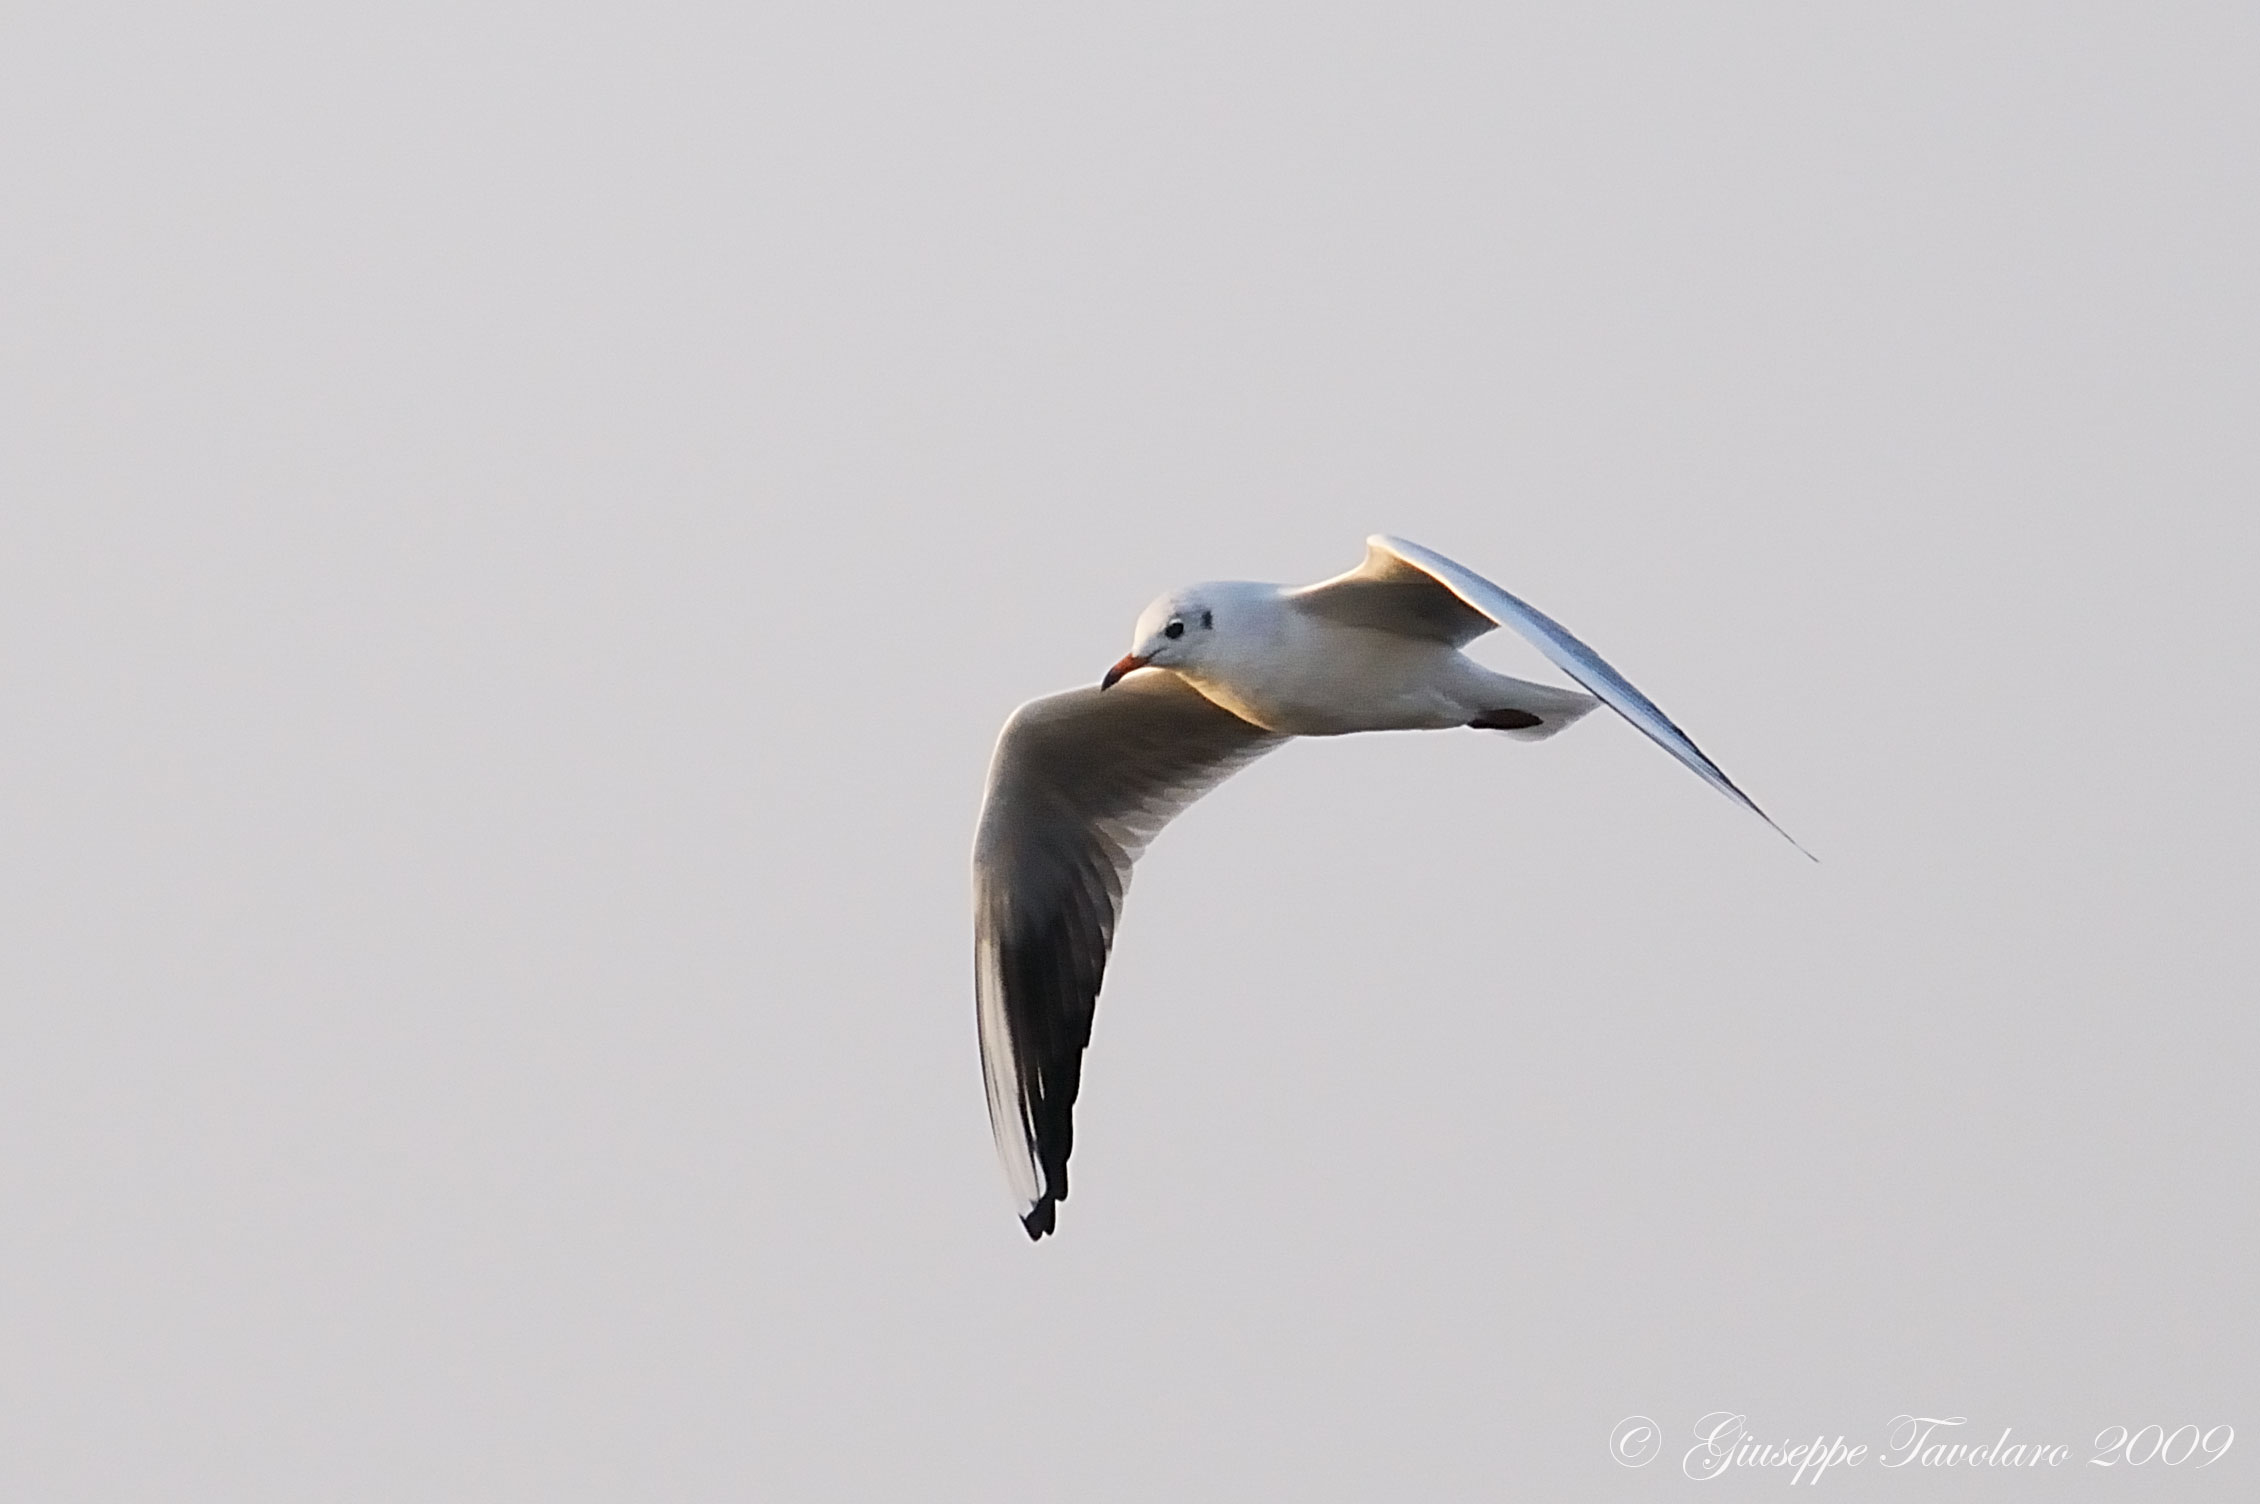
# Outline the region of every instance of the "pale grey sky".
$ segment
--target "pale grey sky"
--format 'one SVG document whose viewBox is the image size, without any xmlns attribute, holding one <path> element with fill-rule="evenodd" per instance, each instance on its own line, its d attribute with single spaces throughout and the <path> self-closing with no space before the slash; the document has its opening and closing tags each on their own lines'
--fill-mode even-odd
<svg viewBox="0 0 2260 1504">
<path fill-rule="evenodd" d="M 367 10 L 30 4 L 0 23 L 0 809 L 9 936 L 0 957 L 0 1490 L 14 1500 L 1298 1500 L 1677 1499 L 1697 1418 L 1736 1409 L 1766 1438 L 1884 1444 L 1902 1411 L 2072 1447 L 2048 1478 L 1841 1470 L 1820 1486 L 1845 1499 L 2224 1497 L 2260 1474 L 2254 1211 L 2254 497 L 2260 486 L 2260 18 L 2244 6 L 871 6 L 511 7 L 464 0 Z M 1426 542 L 1529 598 L 1606 652 L 1823 861 L 1816 868 L 1608 716 L 1535 748 L 1468 733 L 1293 745 L 1194 808 L 1143 864 L 1101 1005 L 1059 1237 L 1027 1243 L 991 1154 L 973 1032 L 965 864 L 989 743 L 1017 701 L 1099 676 L 1151 596 L 1197 578 L 1319 579 L 1378 530 Z M 2098 1432 L 2157 1423 L 2246 1433 L 2210 1470 L 2088 1466 Z M 1626 1415 L 1662 1423 L 1666 1455 L 1629 1471 L 1607 1449 Z M 1756 1497 L 1779 1473 L 1700 1485 Z"/>
</svg>

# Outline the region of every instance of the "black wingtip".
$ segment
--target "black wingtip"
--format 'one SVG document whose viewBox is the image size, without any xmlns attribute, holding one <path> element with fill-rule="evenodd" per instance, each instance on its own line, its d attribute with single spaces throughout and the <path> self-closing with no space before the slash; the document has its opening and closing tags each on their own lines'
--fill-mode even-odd
<svg viewBox="0 0 2260 1504">
<path fill-rule="evenodd" d="M 1055 1230 L 1055 1215 L 1056 1199 L 1048 1194 L 1036 1203 L 1022 1218 L 1024 1228 L 1032 1242 Z"/>
</svg>

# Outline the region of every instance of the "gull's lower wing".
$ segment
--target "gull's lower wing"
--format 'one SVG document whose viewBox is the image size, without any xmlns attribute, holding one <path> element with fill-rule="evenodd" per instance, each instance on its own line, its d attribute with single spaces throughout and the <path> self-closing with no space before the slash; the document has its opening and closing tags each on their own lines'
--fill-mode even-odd
<svg viewBox="0 0 2260 1504">
<path fill-rule="evenodd" d="M 1029 702 L 1010 717 L 995 748 L 974 851 L 976 999 L 981 1054 L 996 1145 L 1031 1239 L 1053 1230 L 1056 1202 L 1065 1198 L 1081 1060 L 1133 862 L 1162 826 L 1223 779 L 1284 740 L 1225 711 L 1165 669 L 1134 672 L 1110 690 L 1078 689 Z"/>
<path fill-rule="evenodd" d="M 1576 636 L 1544 613 L 1456 562 L 1412 542 L 1377 534 L 1368 539 L 1369 559 L 1376 552 L 1386 553 L 1433 578 L 1459 600 L 1499 625 L 1511 627 L 1566 672 L 1706 781 L 1766 822 L 1802 853 L 1811 856 L 1728 778 L 1655 703 Z"/>
</svg>

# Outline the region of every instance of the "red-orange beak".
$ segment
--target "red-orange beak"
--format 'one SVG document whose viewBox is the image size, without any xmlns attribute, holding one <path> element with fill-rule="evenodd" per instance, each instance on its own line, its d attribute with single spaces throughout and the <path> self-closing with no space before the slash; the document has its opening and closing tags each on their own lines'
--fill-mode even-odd
<svg viewBox="0 0 2260 1504">
<path fill-rule="evenodd" d="M 1099 687 L 1102 691 L 1112 687 L 1127 674 L 1147 665 L 1148 659 L 1132 654 L 1123 657 L 1109 669 L 1103 678 Z"/>
</svg>

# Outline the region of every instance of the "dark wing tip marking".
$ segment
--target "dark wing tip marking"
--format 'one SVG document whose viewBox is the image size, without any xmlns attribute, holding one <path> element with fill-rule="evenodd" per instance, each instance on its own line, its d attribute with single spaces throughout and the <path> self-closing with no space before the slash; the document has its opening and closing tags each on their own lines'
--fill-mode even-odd
<svg viewBox="0 0 2260 1504">
<path fill-rule="evenodd" d="M 1022 1223 L 1031 1241 L 1037 1241 L 1055 1230 L 1056 1219 L 1055 1208 L 1058 1198 L 1046 1192 L 1022 1218 Z"/>
</svg>

